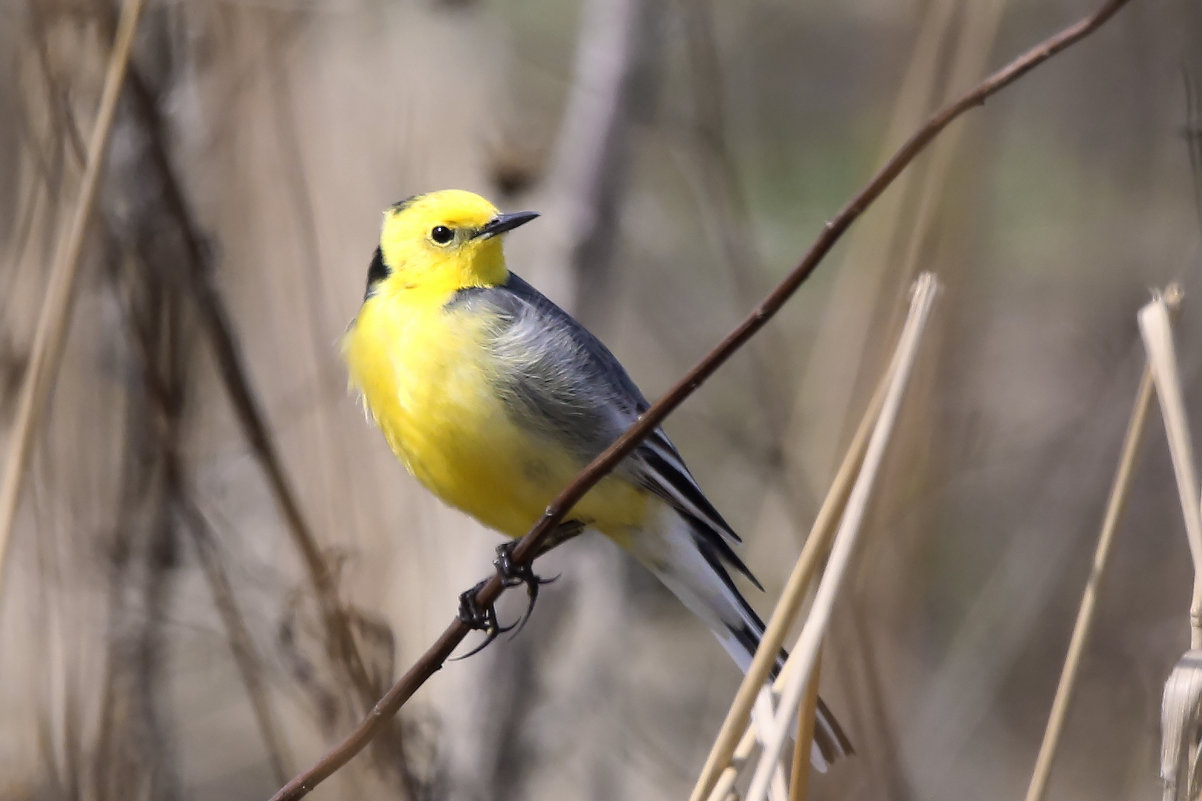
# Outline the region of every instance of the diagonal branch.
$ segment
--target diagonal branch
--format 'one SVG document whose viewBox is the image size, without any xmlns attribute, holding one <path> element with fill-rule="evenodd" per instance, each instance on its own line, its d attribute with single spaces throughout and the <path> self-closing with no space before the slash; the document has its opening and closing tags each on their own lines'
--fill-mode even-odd
<svg viewBox="0 0 1202 801">
<path fill-rule="evenodd" d="M 935 112 L 899 149 L 870 181 L 830 220 L 795 269 L 748 316 L 631 427 L 572 481 L 547 509 L 542 518 L 514 549 L 512 556 L 517 564 L 528 564 L 552 530 L 587 491 L 626 456 L 754 334 L 787 302 L 851 225 L 929 143 L 952 122 L 1057 53 L 1083 39 L 1109 20 L 1128 0 L 1109 0 L 1093 13 L 1028 50 L 956 100 Z M 293 801 L 302 797 L 361 751 L 399 708 L 434 674 L 469 632 L 468 626 L 456 618 L 432 645 L 376 704 L 369 715 L 342 743 L 278 791 L 270 801 Z M 505 589 L 495 574 L 476 594 L 481 607 L 493 603 Z"/>
</svg>

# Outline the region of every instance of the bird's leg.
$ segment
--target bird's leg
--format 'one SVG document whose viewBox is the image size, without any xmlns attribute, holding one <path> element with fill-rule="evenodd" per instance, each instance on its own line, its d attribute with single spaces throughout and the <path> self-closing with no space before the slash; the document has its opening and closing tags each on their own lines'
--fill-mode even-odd
<svg viewBox="0 0 1202 801">
<path fill-rule="evenodd" d="M 494 641 L 501 634 L 513 630 L 515 635 L 520 632 L 530 617 L 537 599 L 539 586 L 557 581 L 558 576 L 547 579 L 537 576 L 529 564 L 516 565 L 511 555 L 519 540 L 513 540 L 501 544 L 496 548 L 497 556 L 493 563 L 501 580 L 505 587 L 526 586 L 528 598 L 528 607 L 517 623 L 509 626 L 500 626 L 494 604 L 483 607 L 476 601 L 476 596 L 488 580 L 481 581 L 472 588 L 459 596 L 458 618 L 473 630 L 482 631 L 486 634 L 484 641 L 470 652 L 453 660 L 458 661 L 478 653 Z M 569 521 L 556 527 L 540 547 L 536 556 L 541 556 L 553 548 L 580 534 L 584 529 L 584 524 L 579 521 Z"/>
<path fill-rule="evenodd" d="M 581 534 L 585 528 L 584 523 L 578 520 L 569 520 L 558 525 L 547 537 L 542 543 L 533 558 L 541 557 L 551 550 Z"/>
<path fill-rule="evenodd" d="M 494 603 L 482 607 L 475 598 L 488 580 L 483 580 L 470 589 L 460 594 L 458 616 L 461 621 L 474 630 L 485 632 L 486 636 L 482 643 L 468 653 L 450 660 L 455 661 L 465 659 L 478 653 L 489 645 L 501 634 L 512 630 L 516 625 L 500 626 Z"/>
</svg>

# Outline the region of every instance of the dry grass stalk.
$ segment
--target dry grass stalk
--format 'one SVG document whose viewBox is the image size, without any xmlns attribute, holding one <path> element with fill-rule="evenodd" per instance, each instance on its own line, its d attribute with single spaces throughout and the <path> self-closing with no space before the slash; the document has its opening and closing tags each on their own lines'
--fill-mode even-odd
<svg viewBox="0 0 1202 801">
<path fill-rule="evenodd" d="M 145 0 L 127 0 L 122 8 L 94 125 L 88 143 L 86 164 L 74 213 L 68 230 L 56 254 L 37 324 L 30 362 L 21 387 L 0 493 L 0 576 L 1 580 L 24 475 L 34 436 L 49 395 L 69 326 L 80 257 L 106 162 L 115 113 L 130 61 L 133 41 Z"/>
<path fill-rule="evenodd" d="M 851 407 L 863 368 L 877 369 L 880 363 L 856 361 L 867 353 L 874 336 L 874 312 L 880 298 L 893 298 L 910 279 L 914 264 L 897 262 L 900 242 L 922 240 L 925 230 L 919 226 L 904 227 L 915 183 L 930 172 L 930 156 L 900 176 L 853 235 L 835 271 L 835 279 L 818 334 L 811 347 L 812 356 L 799 385 L 801 398 L 794 426 L 799 427 L 816 414 L 819 419 L 841 422 L 830 427 L 825 441 L 819 439 L 807 448 L 813 455 L 805 456 L 810 469 L 823 476 L 833 461 L 847 424 L 842 411 Z M 932 105 L 938 102 L 944 44 L 956 36 L 954 26 L 958 4 L 952 0 L 933 0 L 925 7 L 881 142 L 877 160 L 884 163 Z M 963 11 L 966 18 L 974 16 L 974 4 Z M 938 152 L 943 144 L 934 142 L 931 149 Z"/>
<path fill-rule="evenodd" d="M 714 9 L 707 3 L 689 4 L 686 10 L 687 95 L 692 103 L 686 147 L 674 155 L 680 162 L 679 170 L 700 213 L 702 227 L 717 250 L 731 286 L 730 300 L 740 309 L 751 306 L 763 291 L 758 277 L 763 274 L 761 243 L 756 236 L 730 133 L 723 88 L 728 80 L 719 50 Z M 747 356 L 753 364 L 751 380 L 755 382 L 754 391 L 749 393 L 767 432 L 787 431 L 793 425 L 776 364 L 790 349 L 782 331 L 768 327 L 749 343 Z M 788 497 L 795 500 L 802 480 L 789 448 L 780 452 L 787 465 L 773 475 L 782 488 L 789 488 Z M 797 440 L 787 434 L 778 438 L 789 443 Z"/>
<path fill-rule="evenodd" d="M 746 725 L 753 704 L 762 696 L 761 690 L 784 639 L 785 632 L 796 617 L 822 554 L 824 554 L 852 491 L 894 374 L 892 370 L 884 375 L 854 436 L 830 490 L 824 501 L 792 573 L 770 618 L 759 649 L 737 693 L 693 792 L 692 798 L 719 801 L 731 792 L 739 771 L 750 755 L 757 738 L 757 727 Z M 772 686 L 772 694 L 781 694 L 800 664 L 790 658 Z"/>
<path fill-rule="evenodd" d="M 727 773 L 732 785 L 735 772 L 728 765 L 746 760 L 754 739 L 746 726 L 752 705 L 768 677 L 780 647 L 801 606 L 820 559 L 825 553 L 859 470 L 873 426 L 880 411 L 888 378 L 887 374 L 872 398 L 812 526 L 803 548 L 767 624 L 760 646 L 737 692 L 692 793 L 692 801 L 710 798 L 724 799 Z M 774 688 L 780 691 L 782 674 Z"/>
<path fill-rule="evenodd" d="M 793 570 L 771 615 L 756 655 L 735 696 L 691 796 L 694 801 L 723 799 L 731 790 L 739 769 L 749 756 L 755 741 L 755 726 L 746 726 L 753 706 L 759 697 L 789 628 L 797 616 L 821 558 L 825 554 L 852 490 L 885 398 L 892 374 L 888 371 L 882 378 L 864 414 L 814 522 Z M 773 684 L 773 693 L 781 693 L 796 664 L 790 660 Z"/>
<path fill-rule="evenodd" d="M 812 765 L 809 755 L 810 744 L 814 738 L 815 720 L 821 671 L 822 651 L 821 645 L 814 665 L 812 680 L 807 683 L 806 690 L 798 716 L 797 736 L 795 741 L 789 790 L 789 801 L 805 801 L 807 795 L 808 783 Z"/>
<path fill-rule="evenodd" d="M 1024 801 L 1042 801 L 1075 687 L 1082 655 L 1087 644 L 1095 614 L 1099 587 L 1105 571 L 1118 525 L 1125 512 L 1154 389 L 1151 368 L 1145 368 L 1128 425 L 1093 559 L 1091 571 L 1084 590 L 1046 728 L 1026 796 Z"/>
<path fill-rule="evenodd" d="M 707 801 L 721 801 L 737 795 L 733 789 L 739 773 L 750 757 L 758 741 L 758 729 L 754 724 L 743 729 L 740 737 L 725 767 L 716 781 Z M 782 691 L 795 665 L 787 665 L 771 686 L 771 693 L 775 696 Z M 757 702 L 767 694 L 768 690 L 764 687 L 756 698 Z M 866 414 L 866 422 L 872 423 L 878 410 L 874 410 L 870 420 Z M 804 761 L 808 764 L 808 752 L 803 747 L 802 752 L 807 757 Z M 871 432 L 871 424 L 864 426 L 866 432 Z M 883 393 L 878 393 L 878 398 L 883 397 Z"/>
<path fill-rule="evenodd" d="M 1174 667 L 1166 681 L 1162 704 L 1162 725 L 1161 778 L 1164 783 L 1162 801 L 1186 801 L 1197 798 L 1202 785 L 1199 761 L 1199 736 L 1202 732 L 1202 651 L 1192 650 L 1186 652 Z"/>
<path fill-rule="evenodd" d="M 769 780 L 776 764 L 816 661 L 818 649 L 830 620 L 838 593 L 851 562 L 878 473 L 900 409 L 902 399 L 934 300 L 938 284 L 933 274 L 923 273 L 916 281 L 909 314 L 889 369 L 890 378 L 881 411 L 869 441 L 858 477 L 852 489 L 810 612 L 788 661 L 798 665 L 789 677 L 781 694 L 780 710 L 767 730 L 760 732 L 763 748 L 746 797 L 750 801 L 765 799 Z"/>
<path fill-rule="evenodd" d="M 764 686 L 758 694 L 752 711 L 750 728 L 758 732 L 766 729 L 775 716 L 774 703 L 775 691 Z M 781 761 L 777 760 L 773 766 L 766 793 L 766 801 L 787 801 L 789 791 Z"/>
<path fill-rule="evenodd" d="M 1164 783 L 1163 799 L 1182 801 L 1198 797 L 1200 785 L 1198 741 L 1202 726 L 1202 628 L 1202 510 L 1199 506 L 1198 480 L 1171 328 L 1171 309 L 1180 302 L 1181 290 L 1171 285 L 1163 295 L 1158 295 L 1139 312 L 1139 322 L 1164 422 L 1194 567 L 1194 584 L 1190 609 L 1191 649 L 1182 656 L 1166 681 L 1162 705 L 1162 733 L 1161 776 Z"/>
<path fill-rule="evenodd" d="M 950 132 L 932 148 L 930 157 L 923 166 L 912 175 L 914 194 L 917 198 L 914 224 L 906 231 L 897 232 L 909 238 L 905 244 L 901 275 L 908 276 L 915 272 L 924 240 L 934 226 L 937 204 L 945 197 L 949 172 L 964 139 L 965 128 L 961 127 Z M 1001 0 L 995 2 L 975 3 L 960 8 L 962 22 L 948 74 L 953 82 L 957 76 L 969 76 L 978 74 L 986 68 L 992 53 L 1005 3 Z M 891 242 L 886 242 L 881 247 L 893 248 L 890 252 L 898 252 Z"/>
<path fill-rule="evenodd" d="M 1202 648 L 1202 510 L 1199 506 L 1199 483 L 1189 430 L 1182 388 L 1172 336 L 1169 306 L 1180 302 L 1180 289 L 1171 285 L 1163 295 L 1158 295 L 1139 312 L 1138 319 L 1165 424 L 1167 437 L 1178 488 L 1191 555 L 1194 563 L 1194 585 L 1189 614 L 1192 650 Z"/>
</svg>

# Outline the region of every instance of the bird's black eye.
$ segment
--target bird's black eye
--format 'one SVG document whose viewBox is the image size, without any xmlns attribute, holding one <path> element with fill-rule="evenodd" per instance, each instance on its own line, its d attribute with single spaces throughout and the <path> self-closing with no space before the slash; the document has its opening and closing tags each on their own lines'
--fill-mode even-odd
<svg viewBox="0 0 1202 801">
<path fill-rule="evenodd" d="M 448 244 L 454 237 L 454 232 L 446 226 L 440 225 L 433 228 L 431 232 L 431 237 L 436 244 Z"/>
</svg>

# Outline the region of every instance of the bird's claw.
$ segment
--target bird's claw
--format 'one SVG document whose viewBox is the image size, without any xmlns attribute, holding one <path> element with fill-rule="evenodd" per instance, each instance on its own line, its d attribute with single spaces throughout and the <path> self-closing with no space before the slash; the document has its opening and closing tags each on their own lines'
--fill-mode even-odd
<svg viewBox="0 0 1202 801">
<path fill-rule="evenodd" d="M 539 586 L 557 581 L 558 576 L 547 579 L 537 576 L 529 564 L 518 564 L 513 560 L 512 553 L 517 541 L 503 543 L 497 547 L 497 557 L 493 563 L 499 577 L 505 587 L 525 586 L 528 598 L 527 609 L 517 623 L 506 626 L 500 625 L 494 603 L 483 606 L 479 604 L 476 597 L 487 581 L 482 581 L 459 596 L 458 618 L 472 630 L 481 631 L 486 635 L 482 643 L 468 653 L 450 660 L 459 661 L 479 653 L 503 633 L 514 631 L 514 636 L 519 633 L 529 619 L 538 596 Z"/>
<path fill-rule="evenodd" d="M 477 602 L 476 597 L 488 580 L 479 583 L 459 596 L 458 618 L 471 629 L 484 632 L 486 636 L 482 643 L 468 653 L 450 660 L 457 661 L 470 657 L 481 651 L 493 642 L 498 636 L 513 629 L 517 625 L 502 626 L 499 622 L 494 603 L 483 606 Z"/>
<path fill-rule="evenodd" d="M 525 586 L 528 598 L 528 605 L 520 620 L 510 628 L 515 629 L 513 636 L 517 636 L 531 616 L 541 585 L 550 584 L 557 580 L 558 576 L 547 579 L 542 578 L 535 574 L 529 563 L 519 564 L 513 561 L 512 553 L 518 541 L 511 541 L 500 544 L 496 550 L 497 558 L 492 562 L 505 587 Z"/>
</svg>

